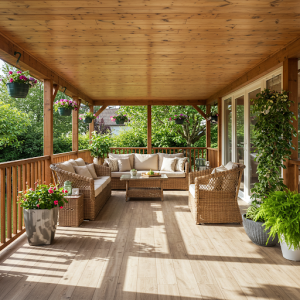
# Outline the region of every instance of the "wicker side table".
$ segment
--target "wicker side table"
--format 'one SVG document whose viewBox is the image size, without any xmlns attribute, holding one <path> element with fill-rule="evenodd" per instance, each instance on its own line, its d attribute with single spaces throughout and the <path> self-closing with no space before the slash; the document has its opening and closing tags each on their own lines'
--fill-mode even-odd
<svg viewBox="0 0 300 300">
<path fill-rule="evenodd" d="M 84 209 L 83 205 L 84 201 L 84 194 L 77 196 L 65 196 L 69 203 L 65 203 L 63 208 L 59 210 L 59 226 L 68 227 L 77 227 L 83 222 L 84 218 Z"/>
</svg>

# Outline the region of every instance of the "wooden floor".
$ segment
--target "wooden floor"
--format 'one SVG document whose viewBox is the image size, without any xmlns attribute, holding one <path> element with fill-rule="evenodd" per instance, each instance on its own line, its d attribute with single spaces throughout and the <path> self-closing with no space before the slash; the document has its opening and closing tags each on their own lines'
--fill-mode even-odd
<svg viewBox="0 0 300 300">
<path fill-rule="evenodd" d="M 250 242 L 241 225 L 195 225 L 187 205 L 187 192 L 165 192 L 165 201 L 132 201 L 125 203 L 125 192 L 121 192 L 113 192 L 113 196 L 95 221 L 85 222 L 78 228 L 58 228 L 55 242 L 52 246 L 30 247 L 25 243 L 12 255 L 0 263 L 0 299 L 56 300 L 60 299 L 109 300 L 128 300 L 231 299 L 300 299 L 300 263 L 293 263 L 282 258 L 280 247 L 271 248 L 259 247 Z"/>
</svg>

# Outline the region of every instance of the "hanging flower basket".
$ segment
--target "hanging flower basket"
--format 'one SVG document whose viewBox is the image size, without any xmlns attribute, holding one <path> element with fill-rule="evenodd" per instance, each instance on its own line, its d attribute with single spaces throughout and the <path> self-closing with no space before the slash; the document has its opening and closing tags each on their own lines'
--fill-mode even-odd
<svg viewBox="0 0 300 300">
<path fill-rule="evenodd" d="M 72 110 L 78 110 L 78 105 L 75 101 L 66 99 L 61 99 L 57 101 L 54 104 L 55 111 L 58 111 L 60 116 L 70 116 L 72 112 Z"/>
<path fill-rule="evenodd" d="M 178 124 L 183 124 L 185 120 L 183 119 L 175 119 L 175 123 Z"/>
<path fill-rule="evenodd" d="M 216 115 L 217 116 L 212 116 L 211 119 L 212 124 L 213 123 L 217 123 L 218 121 L 218 116 Z"/>
<path fill-rule="evenodd" d="M 129 122 L 130 121 L 128 117 L 127 116 L 120 113 L 120 114 L 116 116 L 112 116 L 110 117 L 111 121 L 116 122 L 116 124 L 121 125 L 122 125 L 126 122 Z"/>
<path fill-rule="evenodd" d="M 88 124 L 91 123 L 92 123 L 93 119 L 89 117 L 86 117 L 83 121 L 83 122 Z"/>
<path fill-rule="evenodd" d="M 211 113 L 207 119 L 207 121 L 209 121 L 214 124 L 217 124 L 218 122 L 218 113 L 212 112 L 214 113 Z"/>
<path fill-rule="evenodd" d="M 82 121 L 87 124 L 91 123 L 94 119 L 96 119 L 95 113 L 94 115 L 92 112 L 87 112 L 85 113 L 80 115 L 79 118 L 80 120 L 84 120 Z"/>
<path fill-rule="evenodd" d="M 175 124 L 180 124 L 182 124 L 180 125 L 184 124 L 185 121 L 188 122 L 188 116 L 183 114 L 179 114 L 181 115 L 175 115 L 173 119 L 172 118 L 171 116 L 169 119 L 169 121 L 172 121 L 174 118 Z"/>
<path fill-rule="evenodd" d="M 123 120 L 116 120 L 116 124 L 121 125 L 123 125 L 125 121 Z"/>
<path fill-rule="evenodd" d="M 26 98 L 28 94 L 29 90 L 29 88 L 34 86 L 37 82 L 37 80 L 29 76 L 29 71 L 23 71 L 25 72 L 19 71 L 15 72 L 9 71 L 4 77 L 0 78 L 0 82 L 1 81 L 3 85 L 6 85 L 9 95 L 14 98 Z"/>
</svg>

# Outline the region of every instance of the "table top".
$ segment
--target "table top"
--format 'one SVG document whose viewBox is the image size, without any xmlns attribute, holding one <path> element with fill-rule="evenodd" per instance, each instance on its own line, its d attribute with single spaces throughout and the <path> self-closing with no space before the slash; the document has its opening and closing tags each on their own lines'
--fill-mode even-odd
<svg viewBox="0 0 300 300">
<path fill-rule="evenodd" d="M 122 175 L 120 178 L 120 180 L 163 180 L 168 179 L 167 175 L 165 174 L 161 174 L 161 176 L 157 177 L 144 177 L 140 174 L 135 175 L 137 176 L 126 175 Z"/>
</svg>

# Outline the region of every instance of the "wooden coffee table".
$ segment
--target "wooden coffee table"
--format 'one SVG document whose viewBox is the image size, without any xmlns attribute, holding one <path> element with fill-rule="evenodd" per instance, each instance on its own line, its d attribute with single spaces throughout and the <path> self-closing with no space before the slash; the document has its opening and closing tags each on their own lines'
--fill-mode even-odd
<svg viewBox="0 0 300 300">
<path fill-rule="evenodd" d="M 161 198 L 161 201 L 163 201 L 163 189 L 162 185 L 163 181 L 168 179 L 167 175 L 163 174 L 159 177 L 143 177 L 142 175 L 138 174 L 137 175 L 137 176 L 126 175 L 122 175 L 120 179 L 120 180 L 125 181 L 126 181 L 126 201 L 128 201 L 128 198 L 132 197 L 133 198 Z"/>
</svg>

